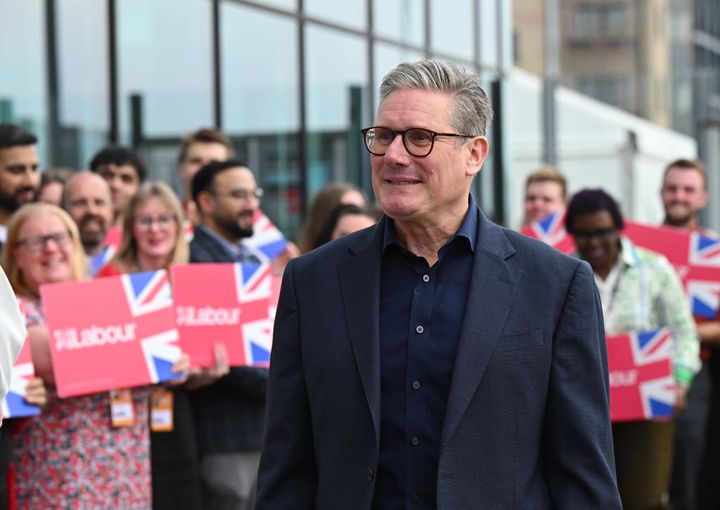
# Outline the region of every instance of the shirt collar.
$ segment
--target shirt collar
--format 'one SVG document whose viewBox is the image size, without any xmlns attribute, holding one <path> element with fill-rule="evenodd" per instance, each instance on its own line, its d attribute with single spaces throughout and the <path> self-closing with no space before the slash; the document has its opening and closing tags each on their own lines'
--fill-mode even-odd
<svg viewBox="0 0 720 510">
<path fill-rule="evenodd" d="M 477 234 L 479 219 L 479 210 L 476 205 L 472 194 L 468 194 L 468 209 L 461 225 L 454 235 L 450 237 L 444 246 L 446 246 L 460 237 L 464 237 L 468 240 L 470 251 L 474 253 L 477 242 Z M 403 245 L 398 236 L 394 226 L 394 221 L 385 215 L 385 224 L 383 246 L 383 253 L 390 246 L 394 244 L 402 247 Z"/>
<path fill-rule="evenodd" d="M 219 243 L 230 254 L 234 257 L 239 256 L 242 252 L 242 245 L 240 240 L 237 244 L 228 241 L 224 238 L 211 229 L 204 225 L 201 224 L 196 226 L 196 229 L 201 229 L 208 235 Z"/>
</svg>

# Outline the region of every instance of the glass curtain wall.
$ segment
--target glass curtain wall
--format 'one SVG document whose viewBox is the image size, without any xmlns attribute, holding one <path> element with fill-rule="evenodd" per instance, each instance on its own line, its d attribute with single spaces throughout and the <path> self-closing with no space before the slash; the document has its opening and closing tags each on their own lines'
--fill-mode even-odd
<svg viewBox="0 0 720 510">
<path fill-rule="evenodd" d="M 369 158 L 362 145 L 359 129 L 372 123 L 377 105 L 377 88 L 383 76 L 400 62 L 434 56 L 457 61 L 479 73 L 488 86 L 502 75 L 501 49 L 506 31 L 499 24 L 500 0 L 224 0 L 0 0 L 0 121 L 19 122 L 40 135 L 42 164 L 86 168 L 90 157 L 109 142 L 135 146 L 146 161 L 151 178 L 162 179 L 179 189 L 176 173 L 179 139 L 186 133 L 207 125 L 222 128 L 231 138 L 239 156 L 250 166 L 267 192 L 262 208 L 291 237 L 297 233 L 304 209 L 315 192 L 331 180 L 351 181 L 370 191 Z M 492 180 L 493 162 L 489 161 L 475 185 L 477 198 L 492 212 L 497 193 Z"/>
</svg>

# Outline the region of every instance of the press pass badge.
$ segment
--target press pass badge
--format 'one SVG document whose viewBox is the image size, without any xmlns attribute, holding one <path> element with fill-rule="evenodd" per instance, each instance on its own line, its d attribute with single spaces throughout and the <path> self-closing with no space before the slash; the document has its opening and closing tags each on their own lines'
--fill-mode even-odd
<svg viewBox="0 0 720 510">
<path fill-rule="evenodd" d="M 174 396 L 172 392 L 166 389 L 159 388 L 152 390 L 151 397 L 151 430 L 154 432 L 169 432 L 173 430 L 173 416 Z"/>
<path fill-rule="evenodd" d="M 133 405 L 132 394 L 130 389 L 123 389 L 119 390 L 110 390 L 110 397 L 112 424 L 115 427 L 124 427 L 134 425 L 135 419 Z"/>
</svg>

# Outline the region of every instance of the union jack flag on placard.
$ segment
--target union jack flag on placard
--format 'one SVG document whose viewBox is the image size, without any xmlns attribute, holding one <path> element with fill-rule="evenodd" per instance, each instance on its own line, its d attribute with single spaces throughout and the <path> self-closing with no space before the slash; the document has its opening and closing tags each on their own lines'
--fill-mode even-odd
<svg viewBox="0 0 720 510">
<path fill-rule="evenodd" d="M 720 239 L 697 231 L 689 232 L 663 227 L 655 227 L 626 221 L 623 233 L 638 246 L 664 254 L 674 267 L 686 288 L 693 315 L 700 318 L 713 319 L 717 317 L 720 300 Z"/>
<path fill-rule="evenodd" d="M 564 253 L 571 253 L 575 251 L 575 244 L 573 238 L 566 232 L 565 225 L 565 209 L 562 209 L 528 225 L 522 227 L 521 232 L 528 236 L 542 241 L 554 247 Z"/>
<path fill-rule="evenodd" d="M 172 309 L 172 292 L 167 272 L 163 271 L 122 274 L 123 283 L 129 308 L 133 316 L 142 316 L 163 309 Z M 143 338 L 141 342 L 143 354 L 146 362 L 151 381 L 155 383 L 171 380 L 181 375 L 172 373 L 172 367 L 181 355 L 181 351 L 177 344 L 178 334 L 177 329 L 169 329 L 148 337 Z"/>
<path fill-rule="evenodd" d="M 15 418 L 40 415 L 40 407 L 27 403 L 24 398 L 26 388 L 29 381 L 34 378 L 34 370 L 29 342 L 29 340 L 26 340 L 12 369 L 8 395 L 2 401 L 2 410 L 4 418 Z"/>
<path fill-rule="evenodd" d="M 607 343 L 610 389 L 610 404 L 611 418 L 613 422 L 654 419 L 671 416 L 675 397 L 675 385 L 672 370 L 672 336 L 667 327 L 656 331 L 631 333 L 606 337 Z"/>
<path fill-rule="evenodd" d="M 258 259 L 262 263 L 268 262 L 284 250 L 288 242 L 283 235 L 264 213 L 257 209 L 253 219 L 253 235 L 249 238 L 243 241 L 243 245 L 249 249 Z"/>
<path fill-rule="evenodd" d="M 236 286 L 238 294 L 238 300 L 242 305 L 243 322 L 242 327 L 242 339 L 244 356 L 243 365 L 249 365 L 265 364 L 269 363 L 272 339 L 273 323 L 270 319 L 270 299 L 272 295 L 272 277 L 270 265 L 266 264 L 235 264 Z"/>
</svg>

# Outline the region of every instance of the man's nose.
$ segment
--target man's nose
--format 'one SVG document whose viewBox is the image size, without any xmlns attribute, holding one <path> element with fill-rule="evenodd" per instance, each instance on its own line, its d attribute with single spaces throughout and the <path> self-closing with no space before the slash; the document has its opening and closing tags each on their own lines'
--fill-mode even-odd
<svg viewBox="0 0 720 510">
<path fill-rule="evenodd" d="M 410 159 L 410 155 L 405 147 L 403 142 L 402 135 L 397 134 L 393 140 L 387 148 L 385 155 L 386 160 L 390 162 L 406 162 Z"/>
</svg>

